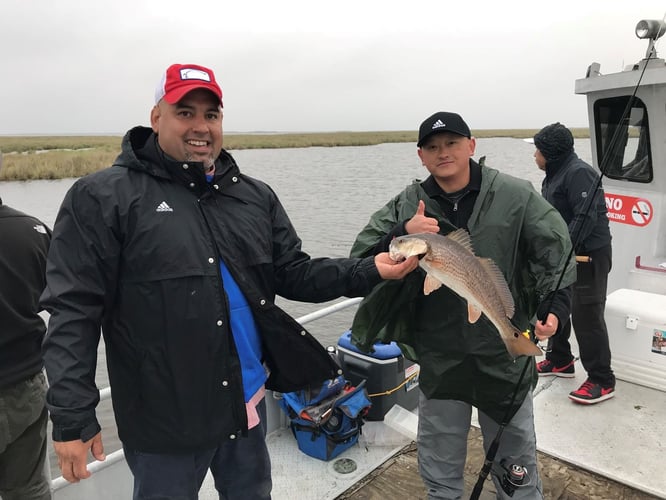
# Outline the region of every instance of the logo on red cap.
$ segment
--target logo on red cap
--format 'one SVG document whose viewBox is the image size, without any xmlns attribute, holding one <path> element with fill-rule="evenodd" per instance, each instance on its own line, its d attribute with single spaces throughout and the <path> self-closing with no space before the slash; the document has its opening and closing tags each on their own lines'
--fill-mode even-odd
<svg viewBox="0 0 666 500">
<path fill-rule="evenodd" d="M 201 88 L 211 91 L 218 99 L 222 106 L 222 92 L 215 79 L 214 73 L 209 69 L 202 66 L 190 64 L 188 65 L 174 64 L 167 69 L 157 87 L 155 94 L 155 103 L 162 99 L 171 104 L 175 104 L 183 98 L 190 91 Z"/>
</svg>

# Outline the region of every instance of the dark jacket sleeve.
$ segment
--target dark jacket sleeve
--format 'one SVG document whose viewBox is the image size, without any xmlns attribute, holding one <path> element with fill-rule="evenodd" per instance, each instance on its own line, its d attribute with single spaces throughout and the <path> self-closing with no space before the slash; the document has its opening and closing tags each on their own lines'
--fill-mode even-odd
<svg viewBox="0 0 666 500">
<path fill-rule="evenodd" d="M 120 246 L 113 229 L 113 218 L 103 210 L 104 202 L 90 192 L 86 183 L 79 179 L 66 195 L 56 220 L 46 268 L 46 288 L 41 297 L 41 306 L 51 314 L 42 350 L 49 383 L 47 405 L 53 424 L 53 439 L 57 441 L 91 438 L 100 428 L 95 415 L 95 408 L 99 401 L 99 395 L 95 380 L 100 327 L 105 306 L 114 288 Z"/>
<path fill-rule="evenodd" d="M 558 328 L 556 334 L 560 331 L 569 318 L 571 311 L 571 301 L 572 295 L 571 286 L 560 289 L 547 295 L 538 307 L 536 316 L 540 321 L 544 321 L 549 313 L 554 314 L 558 319 Z"/>
<path fill-rule="evenodd" d="M 353 244 L 350 252 L 350 256 L 355 257 L 364 257 L 387 251 L 390 243 L 395 236 L 401 236 L 406 234 L 405 226 L 406 220 L 401 220 L 400 207 L 407 207 L 411 210 L 410 201 L 406 199 L 405 191 L 397 195 L 384 206 L 372 214 L 368 223 L 357 236 Z M 415 196 L 414 203 L 419 203 Z"/>
<path fill-rule="evenodd" d="M 592 232 L 597 222 L 598 213 L 596 209 L 596 201 L 598 196 L 602 196 L 602 192 L 596 189 L 599 177 L 592 169 L 585 166 L 578 166 L 569 171 L 567 182 L 567 199 L 572 216 L 571 220 L 568 224 L 569 233 L 572 241 L 577 247 L 580 242 L 584 242 Z M 595 196 L 588 196 L 593 193 Z"/>
<path fill-rule="evenodd" d="M 274 195 L 272 212 L 273 230 L 273 260 L 276 283 L 276 293 L 287 299 L 310 302 L 322 302 L 335 299 L 341 296 L 353 297 L 366 295 L 381 279 L 372 255 L 365 258 L 311 258 L 301 247 L 301 242 L 287 214 L 276 195 Z"/>
<path fill-rule="evenodd" d="M 403 236 L 407 234 L 405 227 L 407 221 L 403 221 L 395 226 L 386 234 L 385 234 L 373 249 L 367 252 L 367 255 L 376 255 L 376 254 L 388 251 L 391 242 L 395 237 Z"/>
</svg>

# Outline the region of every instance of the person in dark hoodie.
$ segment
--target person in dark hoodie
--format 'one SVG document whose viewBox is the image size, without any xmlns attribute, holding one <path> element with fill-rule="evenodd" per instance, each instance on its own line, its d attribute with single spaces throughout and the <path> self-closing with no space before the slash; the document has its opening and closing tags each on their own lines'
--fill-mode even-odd
<svg viewBox="0 0 666 500">
<path fill-rule="evenodd" d="M 577 156 L 574 149 L 574 138 L 569 129 L 558 122 L 545 126 L 534 137 L 535 152 L 534 156 L 537 166 L 546 173 L 542 183 L 542 194 L 560 213 L 567 224 L 577 257 L 577 280 L 573 286 L 571 318 L 558 333 L 550 338 L 545 360 L 538 363 L 537 368 L 540 376 L 574 377 L 575 372 L 574 359 L 569 341 L 572 323 L 579 348 L 581 362 L 588 375 L 587 380 L 576 390 L 569 394 L 569 399 L 582 404 L 594 404 L 613 397 L 615 388 L 615 378 L 611 365 L 611 355 L 607 329 L 604 317 L 608 277 L 612 263 L 611 237 L 604 194 L 597 171 Z"/>
<path fill-rule="evenodd" d="M 45 285 L 46 258 L 50 240 L 50 229 L 37 219 L 3 204 L 0 198 L 0 497 L 6 500 L 45 500 L 51 498 L 49 481 L 45 471 L 47 411 L 45 405 L 46 382 L 42 369 L 41 345 L 46 329 L 44 321 L 39 315 L 39 297 Z M 2 163 L 2 156 L 0 152 L 0 167 Z"/>
<path fill-rule="evenodd" d="M 417 267 L 417 259 L 397 264 L 386 253 L 370 258 L 312 258 L 301 249 L 301 242 L 275 192 L 267 184 L 243 174 L 230 154 L 223 149 L 222 92 L 211 69 L 193 64 L 174 64 L 167 69 L 158 85 L 150 117 L 151 127 L 135 127 L 125 135 L 120 155 L 112 167 L 79 179 L 67 193 L 58 214 L 48 258 L 47 285 L 41 301 L 51 315 L 43 350 L 50 385 L 46 400 L 53 424 L 53 441 L 64 479 L 74 483 L 91 475 L 85 464 L 89 450 L 97 460 L 104 458 L 100 427 L 94 411 L 100 398 L 94 379 L 100 327 L 104 336 L 114 412 L 125 456 L 134 478 L 134 499 L 196 499 L 207 470 L 211 471 L 221 499 L 270 499 L 271 489 L 270 461 L 265 442 L 266 423 L 265 388 L 285 392 L 316 386 L 337 375 L 338 368 L 321 344 L 275 304 L 276 294 L 292 300 L 323 302 L 342 296 L 363 296 L 384 278 L 400 279 Z"/>
</svg>

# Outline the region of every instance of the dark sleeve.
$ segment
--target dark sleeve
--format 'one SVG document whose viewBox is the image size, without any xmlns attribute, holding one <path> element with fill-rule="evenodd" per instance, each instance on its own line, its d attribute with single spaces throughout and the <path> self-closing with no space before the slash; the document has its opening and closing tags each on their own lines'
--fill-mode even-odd
<svg viewBox="0 0 666 500">
<path fill-rule="evenodd" d="M 367 255 L 376 255 L 383 252 L 387 252 L 390 244 L 393 239 L 397 237 L 406 235 L 407 233 L 405 227 L 407 221 L 403 221 L 403 222 L 396 225 L 393 229 L 383 236 L 377 244 Z"/>
<path fill-rule="evenodd" d="M 600 190 L 596 189 L 599 179 L 598 175 L 590 168 L 575 168 L 568 179 L 567 200 L 571 210 L 572 218 L 568 225 L 569 233 L 572 241 L 575 246 L 586 240 L 593 230 L 595 226 L 598 215 L 595 200 L 602 195 Z"/>
<path fill-rule="evenodd" d="M 563 325 L 569 318 L 571 310 L 571 298 L 572 294 L 571 285 L 553 292 L 549 293 L 539 305 L 537 311 L 537 317 L 540 321 L 544 321 L 547 317 L 548 313 L 553 313 L 558 319 L 558 328 L 556 333 L 559 333 Z"/>
<path fill-rule="evenodd" d="M 41 304 L 50 314 L 47 333 L 41 349 L 49 382 L 46 401 L 53 425 L 53 440 L 67 441 L 79 438 L 90 439 L 100 428 L 94 411 L 100 399 L 95 380 L 98 344 L 103 313 L 115 284 L 120 244 L 114 232 L 111 212 L 92 188 L 79 180 L 65 196 L 54 227 L 46 268 L 46 287 L 41 298 Z"/>
<path fill-rule="evenodd" d="M 325 257 L 313 258 L 302 250 L 300 240 L 286 212 L 273 192 L 272 220 L 273 228 L 273 269 L 275 281 L 275 290 L 278 295 L 291 300 L 317 303 L 335 299 L 342 296 L 353 297 L 366 295 L 382 280 L 374 261 L 374 256 L 351 258 L 331 258 Z"/>
</svg>

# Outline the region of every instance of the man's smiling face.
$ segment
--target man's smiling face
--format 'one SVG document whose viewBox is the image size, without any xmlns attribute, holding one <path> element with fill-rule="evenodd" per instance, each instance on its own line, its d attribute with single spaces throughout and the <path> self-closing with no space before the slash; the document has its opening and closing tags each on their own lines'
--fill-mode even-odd
<svg viewBox="0 0 666 500">
<path fill-rule="evenodd" d="M 175 160 L 180 161 L 192 161 L 203 162 L 205 167 L 211 165 L 219 155 L 223 146 L 222 121 L 223 114 L 217 97 L 209 91 L 204 89 L 197 89 L 188 93 L 179 101 L 175 104 L 170 104 L 162 99 L 153 109 L 151 113 L 151 125 L 158 138 L 159 145 L 165 153 Z"/>
</svg>

